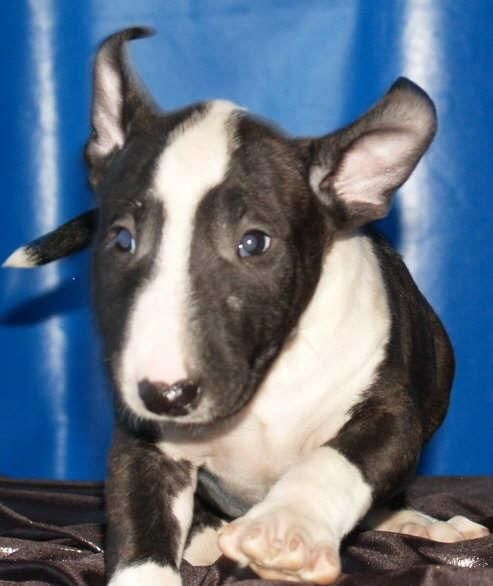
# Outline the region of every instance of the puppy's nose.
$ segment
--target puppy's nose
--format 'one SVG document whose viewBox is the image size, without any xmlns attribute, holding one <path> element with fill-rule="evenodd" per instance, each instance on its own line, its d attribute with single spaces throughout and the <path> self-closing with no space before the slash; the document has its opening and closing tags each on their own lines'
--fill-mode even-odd
<svg viewBox="0 0 493 586">
<path fill-rule="evenodd" d="M 187 415 L 197 404 L 200 394 L 200 386 L 191 380 L 180 380 L 170 385 L 163 382 L 152 382 L 145 379 L 138 384 L 139 394 L 147 409 L 156 414 L 161 415 L 169 415 L 174 416 Z"/>
</svg>

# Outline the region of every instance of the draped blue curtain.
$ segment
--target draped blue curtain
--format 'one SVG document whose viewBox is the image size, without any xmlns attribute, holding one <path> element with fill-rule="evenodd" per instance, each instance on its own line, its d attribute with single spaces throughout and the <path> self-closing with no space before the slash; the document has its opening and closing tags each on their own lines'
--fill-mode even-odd
<svg viewBox="0 0 493 586">
<path fill-rule="evenodd" d="M 210 97 L 225 97 L 271 119 L 291 133 L 301 135 L 321 134 L 351 121 L 383 94 L 396 77 L 404 74 L 423 86 L 437 103 L 440 125 L 437 139 L 409 182 L 400 191 L 391 214 L 380 226 L 403 255 L 416 280 L 443 319 L 455 344 L 458 367 L 449 417 L 424 454 L 422 472 L 440 474 L 493 474 L 493 309 L 492 232 L 493 127 L 490 111 L 493 100 L 493 3 L 488 0 L 178 0 L 87 0 L 79 3 L 60 0 L 8 0 L 0 4 L 2 31 L 0 39 L 0 176 L 2 196 L 0 255 L 7 256 L 15 247 L 51 229 L 92 205 L 81 154 L 88 131 L 92 55 L 101 38 L 118 29 L 136 24 L 154 25 L 160 35 L 131 46 L 135 65 L 161 105 L 171 108 Z M 28 477 L 102 479 L 112 426 L 111 402 L 90 307 L 89 256 L 85 253 L 35 271 L 0 271 L 0 363 L 3 380 L 0 395 L 0 474 Z"/>
</svg>

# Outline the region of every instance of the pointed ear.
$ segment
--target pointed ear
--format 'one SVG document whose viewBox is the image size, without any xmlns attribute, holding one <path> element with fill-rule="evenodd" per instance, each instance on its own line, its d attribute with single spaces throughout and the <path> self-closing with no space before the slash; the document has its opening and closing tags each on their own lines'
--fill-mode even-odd
<svg viewBox="0 0 493 586">
<path fill-rule="evenodd" d="M 305 143 L 309 148 L 310 184 L 317 195 L 333 212 L 336 222 L 341 228 L 356 227 L 385 216 L 389 212 L 393 192 L 406 181 L 431 142 L 436 130 L 436 113 L 433 103 L 424 91 L 412 82 L 401 77 L 394 84 L 384 98 L 368 112 L 349 126 L 335 133 Z"/>
<path fill-rule="evenodd" d="M 150 28 L 134 27 L 116 33 L 107 38 L 100 47 L 95 58 L 93 82 L 92 122 L 92 131 L 84 153 L 90 169 L 90 180 L 93 187 L 97 186 L 112 156 L 123 147 L 132 124 L 143 122 L 155 113 L 157 109 L 130 65 L 126 45 L 127 41 L 153 35 L 154 31 Z"/>
<path fill-rule="evenodd" d="M 1 267 L 10 268 L 33 268 L 68 256 L 88 247 L 92 241 L 97 229 L 98 217 L 98 209 L 92 209 L 67 222 L 54 230 L 16 249 L 3 263 Z"/>
</svg>

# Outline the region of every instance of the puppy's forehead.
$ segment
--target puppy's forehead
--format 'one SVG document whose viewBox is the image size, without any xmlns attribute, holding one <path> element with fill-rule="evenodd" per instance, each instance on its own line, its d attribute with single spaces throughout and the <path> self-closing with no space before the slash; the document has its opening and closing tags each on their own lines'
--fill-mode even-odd
<svg viewBox="0 0 493 586">
<path fill-rule="evenodd" d="M 235 119 L 241 110 L 233 103 L 222 101 L 213 101 L 194 111 L 169 133 L 158 157 L 150 190 L 153 198 L 162 204 L 165 222 L 156 224 L 156 231 L 162 230 L 164 235 L 160 240 L 153 261 L 153 271 L 140 289 L 129 319 L 125 349 L 122 355 L 122 380 L 133 381 L 124 391 L 128 402 L 137 413 L 149 416 L 136 394 L 137 382 L 146 379 L 171 383 L 191 377 L 190 365 L 193 360 L 193 347 L 189 339 L 187 318 L 190 304 L 191 288 L 189 273 L 189 263 L 196 211 L 200 203 L 209 191 L 224 181 L 235 146 Z M 142 345 L 142 332 L 146 332 L 146 344 Z"/>
<path fill-rule="evenodd" d="M 168 213 L 196 206 L 205 194 L 224 180 L 236 147 L 235 132 L 238 118 L 243 109 L 231 102 L 223 100 L 215 100 L 207 103 L 203 109 L 197 111 L 171 132 L 161 153 L 158 158 L 153 183 L 154 196 L 163 202 Z"/>
</svg>

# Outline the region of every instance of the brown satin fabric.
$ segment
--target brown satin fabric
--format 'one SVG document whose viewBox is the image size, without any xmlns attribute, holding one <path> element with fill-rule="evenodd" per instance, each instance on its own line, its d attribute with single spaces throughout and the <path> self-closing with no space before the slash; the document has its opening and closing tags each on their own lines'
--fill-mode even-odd
<svg viewBox="0 0 493 586">
<path fill-rule="evenodd" d="M 0 478 L 0 584 L 100 586 L 104 584 L 103 543 L 103 487 L 99 484 L 43 482 L 24 482 Z M 356 531 L 343 546 L 343 575 L 337 582 L 337 586 L 493 586 L 493 536 L 454 544 L 437 543 L 418 538 L 374 531 Z M 407 493 L 408 504 L 430 514 L 445 518 L 462 513 L 486 525 L 493 531 L 493 477 L 477 478 L 435 478 L 419 478 Z M 238 571 L 232 562 L 222 559 L 209 568 L 195 568 L 184 562 L 182 573 L 186 586 L 216 586 L 220 584 L 279 586 L 288 582 L 262 582 L 248 570 Z"/>
</svg>

